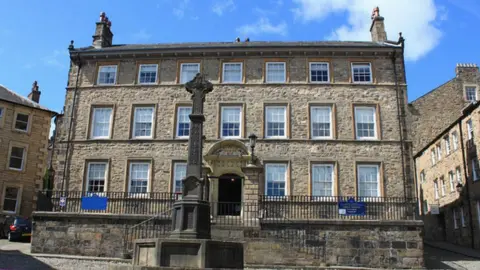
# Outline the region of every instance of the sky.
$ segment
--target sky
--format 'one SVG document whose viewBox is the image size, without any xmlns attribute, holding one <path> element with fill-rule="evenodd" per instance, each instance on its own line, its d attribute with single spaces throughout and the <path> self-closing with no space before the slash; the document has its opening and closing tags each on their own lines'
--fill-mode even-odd
<svg viewBox="0 0 480 270">
<path fill-rule="evenodd" d="M 54 111 L 62 112 L 67 81 L 69 61 L 67 49 L 71 39 L 75 41 L 75 47 L 90 46 L 100 12 L 104 11 L 112 22 L 113 44 L 190 42 L 207 41 L 233 41 L 237 36 L 244 40 L 247 36 L 253 41 L 372 40 L 369 31 L 372 8 L 380 6 L 380 14 L 384 17 L 388 40 L 398 40 L 398 32 L 402 32 L 407 44 L 405 54 L 409 102 L 417 98 L 454 77 L 456 63 L 475 63 L 480 65 L 480 1 L 476 0 L 277 0 L 140 0 L 135 1 L 119 0 L 114 1 L 98 0 L 67 1 L 63 0 L 0 0 L 1 9 L 0 24 L 0 84 L 26 97 L 30 91 L 33 81 L 37 80 L 42 93 L 40 103 Z"/>
</svg>

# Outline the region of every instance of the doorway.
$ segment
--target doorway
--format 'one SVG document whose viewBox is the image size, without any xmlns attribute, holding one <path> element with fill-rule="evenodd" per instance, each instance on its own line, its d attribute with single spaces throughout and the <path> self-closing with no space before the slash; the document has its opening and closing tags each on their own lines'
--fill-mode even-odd
<svg viewBox="0 0 480 270">
<path fill-rule="evenodd" d="M 242 186 L 243 178 L 235 174 L 225 174 L 220 176 L 218 180 L 218 215 L 229 216 L 238 216 L 241 214 Z"/>
</svg>

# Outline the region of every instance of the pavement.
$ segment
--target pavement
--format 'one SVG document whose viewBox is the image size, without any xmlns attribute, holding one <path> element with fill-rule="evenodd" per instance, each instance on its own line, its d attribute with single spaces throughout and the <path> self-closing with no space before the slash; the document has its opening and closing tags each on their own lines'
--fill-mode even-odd
<svg viewBox="0 0 480 270">
<path fill-rule="evenodd" d="M 447 243 L 441 242 L 425 242 L 424 247 L 424 257 L 427 270 L 428 269 L 444 269 L 467 270 L 476 270 L 480 269 L 480 253 L 479 251 L 461 247 Z"/>
</svg>

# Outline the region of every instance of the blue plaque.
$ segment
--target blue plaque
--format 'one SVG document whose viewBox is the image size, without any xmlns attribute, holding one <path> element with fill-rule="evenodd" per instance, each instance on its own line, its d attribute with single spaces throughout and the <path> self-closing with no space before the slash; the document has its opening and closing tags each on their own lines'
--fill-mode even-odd
<svg viewBox="0 0 480 270">
<path fill-rule="evenodd" d="M 59 204 L 60 207 L 65 207 L 66 205 L 66 197 L 60 197 Z"/>
<path fill-rule="evenodd" d="M 94 196 L 82 196 L 81 203 L 81 209 L 84 210 L 106 210 L 107 208 L 108 197 L 103 197 L 92 195 Z"/>
<path fill-rule="evenodd" d="M 354 198 L 350 198 L 346 201 L 339 201 L 338 206 L 339 211 L 339 215 L 352 216 L 362 216 L 366 215 L 366 211 L 365 202 L 356 202 Z"/>
</svg>

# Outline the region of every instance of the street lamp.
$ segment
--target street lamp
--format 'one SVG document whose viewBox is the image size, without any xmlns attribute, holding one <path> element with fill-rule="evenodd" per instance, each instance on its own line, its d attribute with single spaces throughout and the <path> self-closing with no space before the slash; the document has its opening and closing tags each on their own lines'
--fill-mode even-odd
<svg viewBox="0 0 480 270">
<path fill-rule="evenodd" d="M 459 182 L 456 186 L 457 193 L 458 191 L 460 194 L 463 188 L 463 185 L 460 183 Z"/>
<path fill-rule="evenodd" d="M 256 145 L 257 136 L 253 133 L 252 133 L 247 137 L 249 138 L 249 142 L 251 150 L 251 158 L 249 163 L 250 165 L 254 165 L 255 164 L 254 149 Z"/>
</svg>

